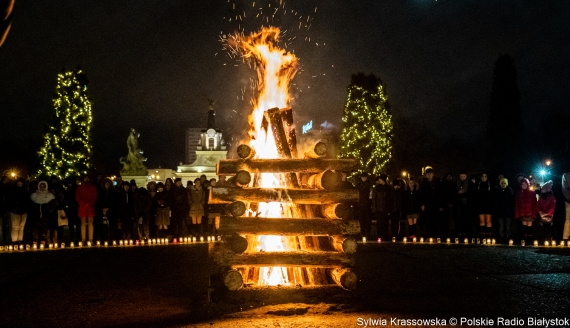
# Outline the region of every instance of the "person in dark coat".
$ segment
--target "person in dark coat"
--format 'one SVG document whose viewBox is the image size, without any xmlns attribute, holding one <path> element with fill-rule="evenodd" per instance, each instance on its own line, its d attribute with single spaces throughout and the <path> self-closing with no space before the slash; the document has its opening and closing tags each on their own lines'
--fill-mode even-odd
<svg viewBox="0 0 570 328">
<path fill-rule="evenodd" d="M 479 234 L 481 238 L 490 238 L 492 235 L 492 223 L 493 201 L 493 197 L 491 184 L 486 173 L 481 173 L 477 186 L 476 195 L 476 208 L 479 219 Z"/>
<path fill-rule="evenodd" d="M 403 181 L 400 179 L 395 179 L 393 183 L 391 191 L 387 194 L 387 212 L 389 216 L 390 226 L 390 237 L 403 237 L 405 231 L 402 227 L 401 223 L 404 223 L 405 228 L 405 221 L 401 222 L 403 218 L 403 208 L 402 204 L 403 200 L 403 191 L 402 187 Z"/>
<path fill-rule="evenodd" d="M 456 199 L 454 227 L 455 229 L 455 235 L 462 238 L 469 235 L 471 226 L 470 221 L 469 211 L 468 204 L 468 199 L 469 181 L 467 178 L 467 172 L 461 171 L 459 175 L 459 178 L 456 183 L 455 195 Z"/>
<path fill-rule="evenodd" d="M 157 185 L 157 192 L 153 198 L 155 205 L 154 205 L 156 213 L 155 216 L 155 224 L 157 228 L 157 238 L 165 238 L 167 235 L 168 226 L 170 225 L 170 199 L 167 192 L 165 192 L 165 185 L 160 181 Z"/>
<path fill-rule="evenodd" d="M 188 227 L 191 235 L 198 237 L 198 233 L 201 237 L 203 234 L 203 227 L 202 220 L 205 214 L 205 198 L 208 194 L 208 191 L 203 188 L 201 179 L 194 179 L 194 184 L 191 188 L 187 190 L 187 198 L 190 205 L 189 214 L 189 218 L 187 222 Z"/>
<path fill-rule="evenodd" d="M 78 216 L 78 204 L 76 200 L 76 190 L 77 186 L 75 177 L 69 177 L 65 180 L 66 188 L 64 193 L 65 197 L 65 210 L 67 217 L 68 221 L 69 233 L 70 242 L 77 242 L 81 236 L 80 233 L 80 225 L 81 223 Z"/>
<path fill-rule="evenodd" d="M 135 225 L 137 228 L 135 232 L 135 236 L 136 234 L 140 240 L 148 240 L 149 236 L 149 223 L 151 214 L 152 202 L 152 197 L 148 192 L 146 188 L 140 187 L 135 195 Z"/>
<path fill-rule="evenodd" d="M 124 180 L 123 185 L 123 190 L 119 191 L 118 195 L 117 208 L 118 215 L 117 226 L 117 230 L 119 230 L 121 235 L 123 239 L 128 239 L 132 238 L 132 234 L 134 225 L 134 199 L 133 195 L 130 190 L 130 184 Z"/>
<path fill-rule="evenodd" d="M 530 184 L 527 178 L 523 178 L 520 184 L 520 190 L 516 193 L 515 198 L 515 219 L 520 220 L 522 224 L 522 234 L 523 238 L 528 239 L 532 237 L 532 224 L 536 217 L 538 212 L 537 205 L 537 200 L 534 191 L 530 190 Z"/>
<path fill-rule="evenodd" d="M 412 176 L 408 182 L 402 196 L 402 203 L 404 215 L 408 221 L 408 233 L 410 238 L 416 237 L 417 231 L 417 220 L 420 216 L 421 208 L 421 202 L 419 192 L 419 185 L 415 181 L 415 180 Z"/>
<path fill-rule="evenodd" d="M 438 230 L 440 217 L 443 210 L 443 206 L 441 198 L 441 181 L 434 177 L 434 172 L 432 168 L 425 169 L 425 178 L 421 181 L 420 186 L 421 211 L 421 216 L 422 224 L 427 226 L 428 234 L 435 236 L 439 236 L 440 232 Z"/>
<path fill-rule="evenodd" d="M 372 212 L 377 221 L 377 228 L 378 236 L 386 241 L 390 236 L 390 230 L 389 232 L 390 222 L 389 214 L 390 210 L 387 201 L 391 192 L 391 188 L 387 183 L 387 174 L 380 174 L 375 181 L 375 185 L 372 189 Z"/>
<path fill-rule="evenodd" d="M 442 235 L 446 237 L 451 236 L 451 232 L 455 232 L 455 226 L 454 224 L 455 220 L 456 190 L 456 182 L 455 182 L 452 174 L 448 173 L 442 183 L 442 198 L 443 208 L 441 224 L 439 228 Z"/>
<path fill-rule="evenodd" d="M 30 197 L 26 189 L 23 178 L 19 178 L 13 188 L 11 188 L 10 192 L 7 196 L 7 209 L 10 214 L 11 224 L 11 235 L 12 243 L 17 244 L 23 243 L 24 229 L 27 220 L 30 201 Z"/>
<path fill-rule="evenodd" d="M 171 192 L 171 198 L 172 202 L 170 207 L 172 212 L 171 215 L 171 232 L 174 238 L 180 238 L 182 235 L 182 229 L 189 210 L 188 195 L 186 190 L 183 186 L 180 178 L 176 178 L 173 186 Z"/>
<path fill-rule="evenodd" d="M 506 178 L 502 178 L 499 183 L 499 186 L 495 187 L 494 192 L 494 215 L 496 218 L 499 225 L 499 229 L 498 233 L 502 243 L 503 242 L 512 236 L 512 223 L 514 204 L 514 194 L 512 190 L 508 185 L 508 181 Z"/>
<path fill-rule="evenodd" d="M 368 172 L 363 172 L 360 176 L 360 180 L 356 186 L 359 192 L 359 199 L 357 207 L 358 209 L 358 216 L 360 223 L 361 233 L 363 237 L 370 238 L 372 220 L 371 217 L 371 207 L 372 203 L 371 196 L 371 190 L 372 186 L 370 181 L 368 179 Z"/>
<path fill-rule="evenodd" d="M 105 241 L 113 241 L 115 238 L 117 222 L 117 193 L 111 180 L 107 178 L 104 178 L 101 183 L 102 185 L 99 192 L 97 203 L 97 215 L 101 218 L 100 237 Z"/>
</svg>

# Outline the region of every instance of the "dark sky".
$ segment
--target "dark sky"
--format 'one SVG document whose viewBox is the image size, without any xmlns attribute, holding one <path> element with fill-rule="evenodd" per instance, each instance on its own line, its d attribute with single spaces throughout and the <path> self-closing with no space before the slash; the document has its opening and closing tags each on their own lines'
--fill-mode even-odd
<svg viewBox="0 0 570 328">
<path fill-rule="evenodd" d="M 218 126 L 235 139 L 246 129 L 245 117 L 252 111 L 249 102 L 250 90 L 245 90 L 254 74 L 246 65 L 238 64 L 225 53 L 219 40 L 221 33 L 231 33 L 243 27 L 248 33 L 262 25 L 254 15 L 260 6 L 267 7 L 261 16 L 272 12 L 280 0 L 248 1 L 229 0 L 179 1 L 114 1 L 17 0 L 12 28 L 0 52 L 0 135 L 3 166 L 32 165 L 50 114 L 57 73 L 62 69 L 83 68 L 90 81 L 88 92 L 93 102 L 95 155 L 107 167 L 119 169 L 118 157 L 126 155 L 126 138 L 132 126 L 141 132 L 140 145 L 152 166 L 174 167 L 184 159 L 184 132 L 186 128 L 204 126 L 209 97 L 216 100 Z M 293 106 L 298 125 L 313 120 L 317 125 L 326 120 L 338 126 L 352 73 L 374 73 L 385 82 L 394 115 L 411 117 L 432 127 L 442 138 L 457 137 L 476 142 L 484 132 L 488 112 L 494 62 L 500 54 L 508 53 L 515 59 L 525 121 L 530 128 L 545 113 L 567 110 L 570 99 L 570 5 L 569 1 L 423 0 L 393 0 L 289 1 L 272 18 L 273 24 L 287 30 L 286 39 L 296 37 L 288 47 L 300 58 L 300 71 L 295 78 Z M 309 15 L 310 28 L 297 27 Z M 246 17 L 236 23 L 235 16 L 245 11 Z"/>
</svg>

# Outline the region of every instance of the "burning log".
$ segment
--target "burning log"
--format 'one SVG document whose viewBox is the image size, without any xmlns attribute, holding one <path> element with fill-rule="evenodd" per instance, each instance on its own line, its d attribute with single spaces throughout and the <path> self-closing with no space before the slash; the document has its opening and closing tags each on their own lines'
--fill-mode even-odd
<svg viewBox="0 0 570 328">
<path fill-rule="evenodd" d="M 296 133 L 294 128 L 294 124 L 292 110 L 293 109 L 287 108 L 280 111 L 283 124 L 287 141 L 291 154 L 292 158 L 298 158 L 297 152 L 297 148 Z"/>
<path fill-rule="evenodd" d="M 237 266 L 260 267 L 268 266 L 291 267 L 345 267 L 354 265 L 354 259 L 344 254 L 336 252 L 266 252 L 252 253 L 236 254 L 232 252 L 226 252 L 224 253 L 218 253 L 213 256 L 213 260 L 217 265 L 224 266 Z"/>
<path fill-rule="evenodd" d="M 356 274 L 347 268 L 336 268 L 331 271 L 331 276 L 338 285 L 344 289 L 348 290 L 352 290 L 356 289 L 357 279 Z"/>
<path fill-rule="evenodd" d="M 233 175 L 242 170 L 248 171 L 251 173 L 257 173 L 261 172 L 270 173 L 310 173 L 314 174 L 329 170 L 333 170 L 339 172 L 348 172 L 355 171 L 357 167 L 357 161 L 353 159 L 257 159 L 239 160 L 221 160 L 217 165 L 217 175 Z"/>
<path fill-rule="evenodd" d="M 254 149 L 247 145 L 243 144 L 242 144 L 238 146 L 237 151 L 238 157 L 244 160 L 250 159 L 254 157 L 256 153 Z"/>
<path fill-rule="evenodd" d="M 238 187 L 246 187 L 250 184 L 251 180 L 251 175 L 248 171 L 242 170 L 241 169 L 232 179 L 234 184 Z"/>
<path fill-rule="evenodd" d="M 323 216 L 329 219 L 348 219 L 352 217 L 351 212 L 352 214 L 352 209 L 350 205 L 345 203 L 338 203 L 334 204 L 329 204 L 323 205 Z"/>
<path fill-rule="evenodd" d="M 224 234 L 236 233 L 245 234 L 291 236 L 305 235 L 314 236 L 345 235 L 356 235 L 360 233 L 359 221 L 316 219 L 304 219 L 294 218 L 290 219 L 264 218 L 241 218 L 237 219 L 230 217 L 223 217 L 220 221 L 220 231 Z"/>
<path fill-rule="evenodd" d="M 222 281 L 224 285 L 228 290 L 233 291 L 239 290 L 242 287 L 243 283 L 243 279 L 242 275 L 239 271 L 235 270 L 229 270 L 222 273 Z"/>
<path fill-rule="evenodd" d="M 287 138 L 283 124 L 281 113 L 279 108 L 274 108 L 264 111 L 264 118 L 271 124 L 271 128 L 278 154 L 282 158 L 292 158 L 291 151 L 287 142 Z"/>
<path fill-rule="evenodd" d="M 342 177 L 342 173 L 336 171 L 326 170 L 326 171 L 313 175 L 307 180 L 307 187 L 313 189 L 337 190 L 341 189 L 343 184 Z"/>
<path fill-rule="evenodd" d="M 279 188 L 275 189 L 263 188 L 213 188 L 211 191 L 209 201 L 210 204 L 223 204 L 236 201 L 253 202 L 291 202 L 297 204 L 316 204 L 314 205 L 348 202 L 356 202 L 358 199 L 358 190 L 354 189 L 350 189 L 339 191 L 316 190 L 304 189 L 289 189 Z"/>
<path fill-rule="evenodd" d="M 321 158 L 326 156 L 327 152 L 327 146 L 325 143 L 321 142 L 317 142 L 314 146 L 310 147 L 306 152 L 305 150 L 304 157 L 307 159 L 316 159 Z"/>
<path fill-rule="evenodd" d="M 343 253 L 348 254 L 352 254 L 356 252 L 357 248 L 357 244 L 356 239 L 355 239 L 351 237 L 346 238 L 342 236 L 333 236 L 335 237 L 331 237 L 331 243 L 336 250 Z"/>
<path fill-rule="evenodd" d="M 225 206 L 226 211 L 230 214 L 235 217 L 239 217 L 244 215 L 246 211 L 246 206 L 243 202 L 239 201 L 236 201 Z"/>
</svg>

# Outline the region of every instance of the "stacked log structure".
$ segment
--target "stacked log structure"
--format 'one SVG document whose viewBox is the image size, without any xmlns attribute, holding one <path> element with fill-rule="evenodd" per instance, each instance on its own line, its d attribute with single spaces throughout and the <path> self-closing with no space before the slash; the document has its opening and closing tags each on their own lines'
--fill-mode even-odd
<svg viewBox="0 0 570 328">
<path fill-rule="evenodd" d="M 324 158 L 328 146 L 320 141 L 302 154 L 302 159 L 297 158 L 296 138 L 290 109 L 273 108 L 265 112 L 264 121 L 265 128 L 273 135 L 280 158 L 274 159 L 258 159 L 254 149 L 244 143 L 237 148 L 238 159 L 222 160 L 217 166 L 217 174 L 230 176 L 229 184 L 213 188 L 210 193 L 209 204 L 225 204 L 226 215 L 221 217 L 220 226 L 221 242 L 210 244 L 210 257 L 220 268 L 223 283 L 228 290 L 236 290 L 259 278 L 259 267 L 285 267 L 290 276 L 303 275 L 303 280 L 316 285 L 332 282 L 348 290 L 356 289 L 356 276 L 353 270 L 356 237 L 360 232 L 359 223 L 351 217 L 351 204 L 358 200 L 358 190 L 344 187 L 343 172 L 355 171 L 358 163 L 354 160 Z M 257 251 L 255 244 L 258 235 L 280 236 L 296 246 L 289 250 L 280 252 Z M 280 202 L 290 209 L 290 215 L 283 218 L 269 218 L 259 217 L 258 206 L 260 202 Z M 285 188 L 263 188 L 258 185 L 260 173 L 280 173 L 284 176 Z"/>
</svg>

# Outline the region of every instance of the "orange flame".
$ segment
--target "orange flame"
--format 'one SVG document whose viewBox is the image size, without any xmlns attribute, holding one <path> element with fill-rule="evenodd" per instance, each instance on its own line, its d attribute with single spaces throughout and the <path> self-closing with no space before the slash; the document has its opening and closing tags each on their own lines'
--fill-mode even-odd
<svg viewBox="0 0 570 328">
<path fill-rule="evenodd" d="M 258 98 L 252 101 L 254 108 L 253 112 L 248 118 L 250 126 L 250 146 L 256 150 L 256 158 L 279 158 L 278 152 L 269 122 L 264 122 L 264 111 L 273 108 L 288 108 L 291 100 L 289 85 L 297 70 L 297 59 L 295 55 L 287 52 L 277 46 L 279 40 L 280 30 L 275 27 L 265 27 L 245 38 L 236 35 L 233 39 L 233 44 L 241 53 L 243 58 L 254 60 L 258 76 Z M 269 267 L 260 269 L 258 285 L 290 285 L 286 268 L 280 267 Z M 257 251 L 285 251 L 293 249 L 287 239 L 276 236 L 257 236 Z M 258 183 L 264 188 L 281 188 L 286 187 L 282 174 L 262 173 Z M 283 204 L 276 202 L 272 203 L 259 203 L 260 217 L 283 217 Z"/>
</svg>

